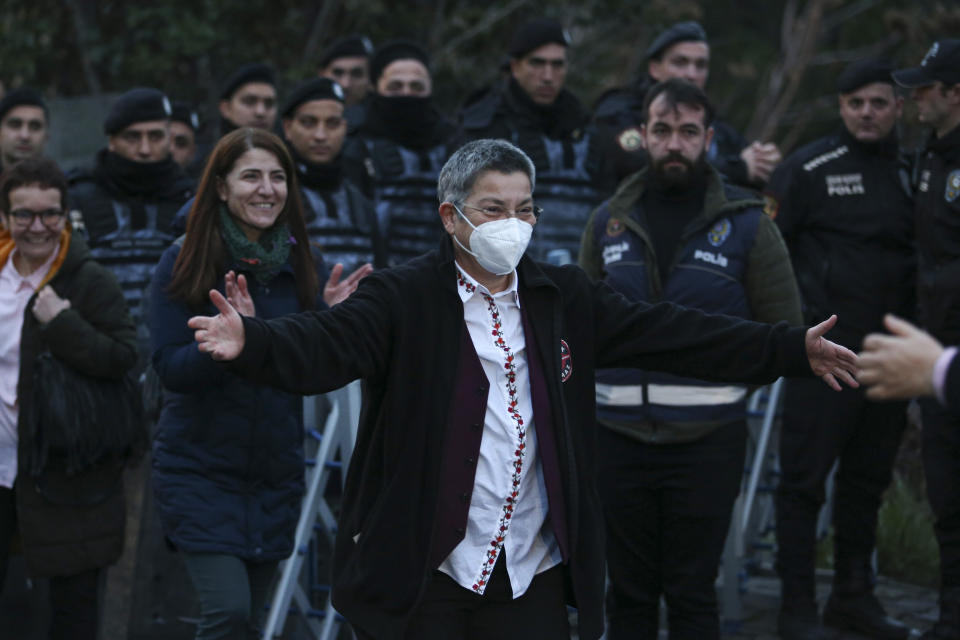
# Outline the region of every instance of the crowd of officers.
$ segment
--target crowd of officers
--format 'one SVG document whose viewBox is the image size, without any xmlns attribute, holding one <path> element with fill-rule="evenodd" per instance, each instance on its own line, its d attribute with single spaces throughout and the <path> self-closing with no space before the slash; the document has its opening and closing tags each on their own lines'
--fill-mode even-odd
<svg viewBox="0 0 960 640">
<path fill-rule="evenodd" d="M 831 339 L 858 351 L 867 332 L 880 330 L 886 312 L 916 318 L 946 344 L 960 343 L 960 41 L 940 40 L 917 68 L 894 76 L 892 63 L 874 58 L 853 63 L 837 79 L 840 120 L 836 133 L 810 143 L 784 158 L 770 141 L 748 141 L 716 116 L 704 93 L 710 66 L 709 39 L 700 24 L 683 21 L 664 30 L 645 51 L 646 69 L 633 83 L 604 93 L 591 112 L 565 85 L 570 53 L 568 36 L 556 20 L 540 19 L 519 26 L 510 44 L 503 79 L 469 96 L 453 120 L 434 105 L 430 55 L 414 41 L 394 40 L 374 50 L 367 38 L 353 35 L 331 44 L 319 63 L 319 74 L 280 97 L 273 69 L 262 63 L 243 65 L 227 78 L 219 98 L 219 135 L 240 127 L 269 128 L 283 137 L 293 157 L 308 231 L 329 265 L 391 267 L 434 248 L 438 241 L 436 182 L 442 163 L 464 142 L 481 138 L 507 138 L 527 153 L 536 166 L 535 202 L 544 212 L 528 249 L 535 258 L 557 264 L 576 263 L 632 300 L 666 301 L 768 322 L 816 323 L 836 312 L 840 319 Z M 598 436 L 603 467 L 597 482 L 608 528 L 608 638 L 656 638 L 661 598 L 665 599 L 671 638 L 717 638 L 719 631 L 714 579 L 743 469 L 746 436 L 745 401 L 750 389 L 629 369 L 597 372 Z M 906 638 L 910 629 L 886 616 L 873 591 L 872 559 L 878 510 L 905 424 L 905 404 L 872 402 L 859 390 L 832 391 L 814 379 L 788 381 L 780 451 L 781 481 L 777 496 L 777 568 L 784 586 L 779 628 L 783 638 L 830 638 L 843 627 L 877 638 Z M 144 367 L 149 355 L 141 301 L 159 256 L 184 230 L 197 176 L 214 141 L 201 142 L 196 111 L 153 88 L 136 88 L 118 97 L 104 123 L 106 143 L 89 166 L 69 173 L 70 222 L 87 236 L 93 256 L 117 275 L 139 328 Z M 924 407 L 925 459 L 943 566 L 940 620 L 926 638 L 960 638 L 960 438 L 955 419 L 933 403 Z M 0 160 L 3 166 L 42 153 L 50 123 L 42 95 L 19 87 L 0 100 Z M 815 530 L 827 476 L 837 462 L 834 509 L 835 578 L 821 619 L 814 593 Z M 921 156 L 904 153 L 897 138 L 903 98 L 893 79 L 914 90 L 922 122 L 935 130 Z"/>
</svg>

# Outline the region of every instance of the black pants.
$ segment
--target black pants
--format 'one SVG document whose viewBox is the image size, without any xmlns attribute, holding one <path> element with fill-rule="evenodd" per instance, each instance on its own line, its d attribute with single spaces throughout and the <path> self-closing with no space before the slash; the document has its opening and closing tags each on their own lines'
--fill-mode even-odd
<svg viewBox="0 0 960 640">
<path fill-rule="evenodd" d="M 535 576 L 528 589 L 521 597 L 514 599 L 506 568 L 505 555 L 502 551 L 483 596 L 462 587 L 444 573 L 435 570 L 424 597 L 414 612 L 403 637 L 410 640 L 511 640 L 518 637 L 527 640 L 569 640 L 570 632 L 564 594 L 564 567 L 559 565 Z M 375 640 L 372 636 L 356 631 L 359 640 Z"/>
<path fill-rule="evenodd" d="M 670 638 L 705 640 L 719 638 L 719 619 L 714 585 L 735 499 L 739 491 L 744 465 L 746 428 L 742 421 L 723 426 L 700 440 L 679 444 L 651 445 L 599 428 L 600 491 L 607 529 L 607 567 L 610 584 L 607 596 L 608 640 L 657 638 L 661 594 L 667 603 Z"/>
<path fill-rule="evenodd" d="M 100 578 L 100 569 L 94 569 L 70 576 L 52 576 L 49 581 L 49 598 L 51 611 L 49 640 L 96 640 L 97 635 L 99 608 L 98 598 Z M 17 528 L 17 516 L 14 490 L 0 487 L 0 594 L 2 594 L 8 563 L 10 541 Z"/>
<path fill-rule="evenodd" d="M 845 388 L 842 392 L 832 391 L 820 379 L 788 379 L 779 451 L 782 475 L 776 497 L 777 538 L 777 566 L 783 585 L 783 601 L 786 608 L 811 606 L 815 601 L 815 573 L 816 521 L 825 497 L 825 481 L 835 461 L 840 460 L 835 480 L 833 515 L 835 564 L 839 574 L 852 565 L 868 563 L 875 544 L 877 516 L 883 492 L 890 483 L 892 468 L 906 422 L 905 402 L 878 403 L 867 400 L 862 390 Z"/>
<path fill-rule="evenodd" d="M 0 594 L 3 593 L 7 570 L 10 544 L 17 527 L 15 496 L 13 489 L 5 487 L 0 487 Z"/>
<path fill-rule="evenodd" d="M 943 591 L 960 588 L 960 418 L 948 412 L 934 399 L 921 400 L 923 431 L 923 457 L 928 497 L 935 516 L 935 531 L 940 549 L 941 577 L 941 587 Z"/>
</svg>

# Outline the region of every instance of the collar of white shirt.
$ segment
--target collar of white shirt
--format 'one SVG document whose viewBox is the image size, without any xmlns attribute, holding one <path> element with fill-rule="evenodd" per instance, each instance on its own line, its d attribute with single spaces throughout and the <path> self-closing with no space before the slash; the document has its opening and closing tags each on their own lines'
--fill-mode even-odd
<svg viewBox="0 0 960 640">
<path fill-rule="evenodd" d="M 464 304 L 474 296 L 480 290 L 495 298 L 501 297 L 510 294 L 519 309 L 520 301 L 518 289 L 518 275 L 516 269 L 511 273 L 510 284 L 505 290 L 494 294 L 490 293 L 486 287 L 473 278 L 455 261 L 456 266 L 460 275 L 472 287 L 458 287 L 458 292 L 462 302 Z"/>
</svg>

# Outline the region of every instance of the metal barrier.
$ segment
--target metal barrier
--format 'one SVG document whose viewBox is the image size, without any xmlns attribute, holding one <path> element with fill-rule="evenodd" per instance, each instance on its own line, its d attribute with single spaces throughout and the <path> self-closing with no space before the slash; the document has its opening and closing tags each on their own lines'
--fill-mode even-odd
<svg viewBox="0 0 960 640">
<path fill-rule="evenodd" d="M 774 496 L 780 473 L 776 434 L 785 382 L 782 377 L 771 385 L 758 389 L 749 399 L 747 413 L 748 435 L 747 465 L 745 469 L 745 481 L 733 508 L 730 528 L 727 537 L 720 567 L 720 607 L 723 632 L 734 633 L 738 631 L 744 617 L 742 598 L 751 571 L 759 568 L 762 553 L 773 555 L 775 548 L 775 513 Z M 836 468 L 835 464 L 826 481 L 826 501 L 821 510 L 817 521 L 816 534 L 818 541 L 827 535 L 831 521 L 833 501 L 832 480 Z"/>
<path fill-rule="evenodd" d="M 289 614 L 294 613 L 301 616 L 310 638 L 317 640 L 331 640 L 337 637 L 342 620 L 332 606 L 329 596 L 329 585 L 316 584 L 313 578 L 314 569 L 310 554 L 311 543 L 315 536 L 324 536 L 328 545 L 332 548 L 337 525 L 333 509 L 325 497 L 332 470 L 340 470 L 342 482 L 352 452 L 358 426 L 361 400 L 361 383 L 356 381 L 343 388 L 322 396 L 311 397 L 304 400 L 305 450 L 307 457 L 306 491 L 295 537 L 294 553 L 279 566 L 280 575 L 264 628 L 263 637 L 269 639 L 281 637 Z M 311 596 L 315 594 L 324 594 L 325 604 L 322 608 L 313 606 Z M 315 429 L 323 417 L 322 413 L 329 402 L 329 411 L 326 415 L 322 432 Z"/>
</svg>

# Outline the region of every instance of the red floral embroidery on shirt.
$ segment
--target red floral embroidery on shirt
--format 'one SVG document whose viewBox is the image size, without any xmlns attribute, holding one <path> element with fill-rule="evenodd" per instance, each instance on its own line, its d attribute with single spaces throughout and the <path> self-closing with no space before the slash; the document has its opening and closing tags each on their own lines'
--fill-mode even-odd
<svg viewBox="0 0 960 640">
<path fill-rule="evenodd" d="M 488 581 L 503 546 L 516 503 L 518 499 L 523 467 L 523 461 L 526 454 L 524 421 L 517 407 L 518 403 L 516 381 L 516 367 L 512 350 L 503 338 L 501 317 L 496 303 L 490 295 L 481 291 L 480 294 L 487 304 L 492 326 L 491 333 L 495 345 L 503 351 L 505 357 L 504 368 L 506 372 L 508 401 L 507 411 L 514 421 L 517 435 L 517 443 L 512 464 L 514 471 L 511 480 L 511 491 L 504 499 L 498 524 L 489 544 L 491 548 L 487 552 L 486 557 L 472 586 L 473 591 L 482 594 Z M 458 270 L 458 283 L 469 293 L 474 293 L 478 287 L 467 281 Z"/>
</svg>

